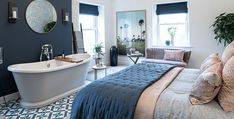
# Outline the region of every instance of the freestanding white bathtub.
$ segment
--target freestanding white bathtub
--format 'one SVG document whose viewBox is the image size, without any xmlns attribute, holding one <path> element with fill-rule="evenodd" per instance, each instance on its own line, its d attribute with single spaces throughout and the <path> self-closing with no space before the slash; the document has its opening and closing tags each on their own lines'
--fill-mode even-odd
<svg viewBox="0 0 234 119">
<path fill-rule="evenodd" d="M 77 60 L 84 60 L 79 63 L 71 63 L 62 61 L 52 60 L 40 62 L 31 63 L 19 64 L 12 65 L 8 67 L 8 70 L 12 72 L 21 97 L 21 106 L 27 108 L 36 108 L 44 106 L 56 101 L 73 93 L 81 89 L 84 85 L 88 70 L 89 65 L 91 60 L 91 56 L 87 54 L 75 54 L 67 56 Z"/>
</svg>

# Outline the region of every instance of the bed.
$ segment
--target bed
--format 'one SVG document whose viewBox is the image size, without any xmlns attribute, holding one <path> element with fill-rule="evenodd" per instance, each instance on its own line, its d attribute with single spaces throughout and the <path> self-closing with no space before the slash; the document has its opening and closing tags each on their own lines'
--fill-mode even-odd
<svg viewBox="0 0 234 119">
<path fill-rule="evenodd" d="M 158 80 L 155 81 L 149 85 L 143 91 L 139 97 L 137 97 L 137 102 L 134 108 L 130 109 L 134 112 L 131 116 L 126 116 L 126 119 L 179 119 L 234 119 L 234 112 L 230 112 L 228 113 L 224 112 L 217 102 L 214 100 L 208 104 L 202 105 L 192 105 L 190 102 L 188 97 L 192 87 L 196 79 L 200 74 L 200 70 L 196 69 L 190 69 L 179 67 L 172 66 L 160 76 Z M 96 92 L 93 88 L 93 94 L 88 94 L 88 92 L 83 91 L 83 95 L 79 95 L 79 93 L 74 101 L 71 114 L 71 119 L 120 119 L 119 115 L 127 115 L 131 112 L 121 110 L 113 111 L 117 108 L 111 108 L 103 113 L 103 106 L 111 104 L 116 100 L 109 99 L 108 102 L 102 102 L 103 105 L 96 105 L 97 99 L 94 95 L 98 97 L 102 93 Z M 131 105 L 131 99 L 126 98 L 124 101 L 130 101 L 128 102 L 124 102 L 120 107 L 124 108 L 124 104 L 128 104 Z M 111 76 L 121 76 L 123 72 L 127 72 L 127 69 L 121 73 L 117 72 Z M 90 110 L 85 110 L 84 107 L 91 109 L 95 113 L 89 113 Z M 152 65 L 152 63 L 140 63 L 140 65 L 145 64 Z M 101 88 L 105 93 L 105 90 L 111 90 L 107 88 Z M 143 75 L 149 75 L 144 73 L 146 72 L 143 69 Z M 94 85 L 99 81 L 94 82 L 90 84 Z M 129 70 L 134 67 L 138 65 L 131 66 Z M 116 89 L 113 93 L 118 92 Z M 105 114 L 109 114 L 109 116 L 105 116 Z M 128 74 L 131 75 L 132 76 L 135 74 Z M 101 112 L 103 114 L 100 116 Z M 80 100 L 84 100 L 83 102 Z M 118 97 L 121 98 L 121 96 Z"/>
</svg>

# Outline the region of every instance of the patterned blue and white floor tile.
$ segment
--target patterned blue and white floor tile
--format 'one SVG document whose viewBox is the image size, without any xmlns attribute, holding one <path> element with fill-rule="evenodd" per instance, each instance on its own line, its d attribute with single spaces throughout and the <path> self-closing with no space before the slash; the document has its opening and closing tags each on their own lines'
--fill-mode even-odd
<svg viewBox="0 0 234 119">
<path fill-rule="evenodd" d="M 71 111 L 71 106 L 73 101 L 75 97 L 75 94 L 74 94 L 62 99 L 47 106 L 41 108 L 31 109 L 22 108 L 20 105 L 20 101 L 19 99 L 10 101 L 7 104 L 7 108 L 4 103 L 0 105 L 0 115 L 4 115 L 6 118 L 7 119 L 67 119 L 65 118 L 69 119 L 69 118 Z"/>
</svg>

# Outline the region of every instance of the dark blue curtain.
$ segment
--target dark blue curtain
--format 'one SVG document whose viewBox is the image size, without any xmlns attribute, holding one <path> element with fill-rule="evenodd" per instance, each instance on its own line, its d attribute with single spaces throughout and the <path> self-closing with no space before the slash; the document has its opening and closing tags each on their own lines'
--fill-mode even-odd
<svg viewBox="0 0 234 119">
<path fill-rule="evenodd" d="M 156 13 L 157 15 L 166 14 L 171 14 L 182 13 L 186 13 L 188 12 L 187 3 L 188 2 L 177 2 L 179 3 L 174 3 L 162 4 L 158 4 L 157 6 Z"/>
<path fill-rule="evenodd" d="M 79 8 L 79 10 L 80 14 L 84 14 L 98 16 L 99 15 L 98 6 L 92 5 L 81 3 L 79 5 L 80 10 Z"/>
</svg>

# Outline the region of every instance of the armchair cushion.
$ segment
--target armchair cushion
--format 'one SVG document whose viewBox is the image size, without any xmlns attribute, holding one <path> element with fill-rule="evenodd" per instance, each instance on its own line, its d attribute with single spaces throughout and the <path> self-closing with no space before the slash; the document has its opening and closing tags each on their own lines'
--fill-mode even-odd
<svg viewBox="0 0 234 119">
<path fill-rule="evenodd" d="M 184 51 L 182 50 L 165 50 L 164 53 L 164 59 L 163 57 L 164 60 L 177 61 L 183 62 L 184 55 Z"/>
</svg>

